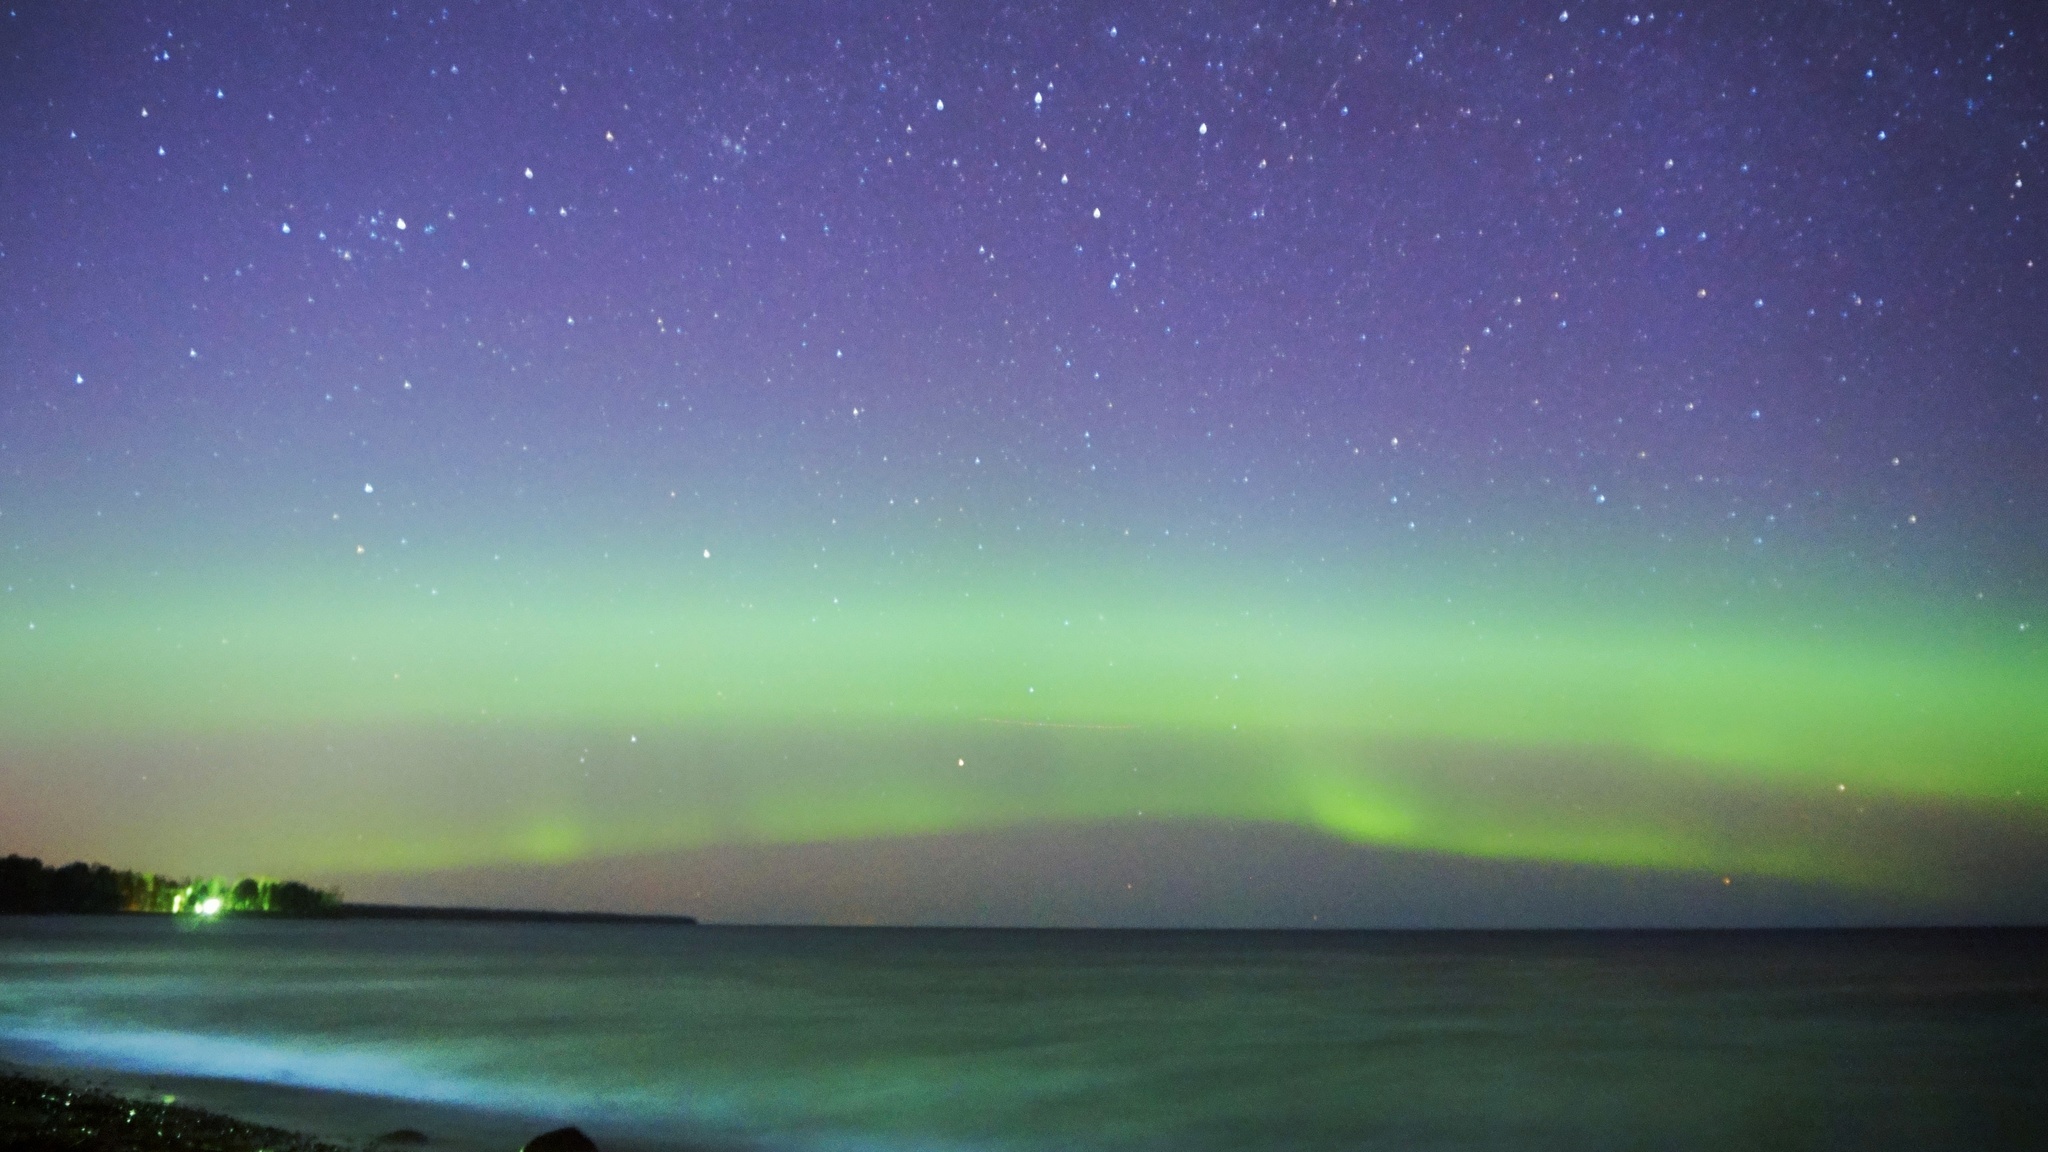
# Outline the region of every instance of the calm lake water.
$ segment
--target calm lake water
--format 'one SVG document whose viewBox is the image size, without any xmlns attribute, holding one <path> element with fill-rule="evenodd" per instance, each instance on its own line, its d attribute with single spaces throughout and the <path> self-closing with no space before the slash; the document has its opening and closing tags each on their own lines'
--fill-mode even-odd
<svg viewBox="0 0 2048 1152">
<path fill-rule="evenodd" d="M 301 1085 L 548 1115 L 668 1142 L 765 1148 L 978 1149 L 1423 1149 L 2048 1148 L 2048 935 L 2040 932 L 1679 933 L 1222 933 L 780 929 L 665 926 L 335 922 L 178 922 L 152 918 L 0 919 L 0 1047 L 35 1061 Z"/>
</svg>

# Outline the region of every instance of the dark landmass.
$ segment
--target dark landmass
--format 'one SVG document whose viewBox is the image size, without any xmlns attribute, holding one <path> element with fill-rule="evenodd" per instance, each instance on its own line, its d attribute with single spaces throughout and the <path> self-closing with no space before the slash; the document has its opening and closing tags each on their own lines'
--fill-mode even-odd
<svg viewBox="0 0 2048 1152">
<path fill-rule="evenodd" d="M 74 1149 L 92 1152 L 345 1152 L 338 1146 L 287 1130 L 246 1123 L 189 1106 L 125 1098 L 99 1089 L 80 1088 L 0 1071 L 0 1152 L 49 1152 Z"/>
<path fill-rule="evenodd" d="M 672 915 L 536 910 L 341 903 L 322 914 L 331 918 L 355 919 L 514 922 L 648 924 L 694 925 L 697 918 L 685 915 Z"/>
<path fill-rule="evenodd" d="M 338 891 L 320 889 L 295 881 L 247 877 L 232 883 L 219 879 L 186 880 L 118 870 L 105 865 L 76 862 L 59 867 L 46 866 L 38 858 L 9 855 L 0 859 L 0 915 L 103 914 L 183 914 L 205 916 L 460 921 L 589 923 L 696 924 L 691 916 L 345 903 Z"/>
<path fill-rule="evenodd" d="M 223 913 L 304 916 L 325 914 L 341 903 L 341 894 L 291 880 L 245 877 L 233 882 L 220 878 L 187 879 L 113 869 L 103 864 L 76 862 L 58 867 L 45 866 L 40 859 L 10 854 L 0 860 L 0 914 L 107 914 L 127 912 L 218 915 Z"/>
</svg>

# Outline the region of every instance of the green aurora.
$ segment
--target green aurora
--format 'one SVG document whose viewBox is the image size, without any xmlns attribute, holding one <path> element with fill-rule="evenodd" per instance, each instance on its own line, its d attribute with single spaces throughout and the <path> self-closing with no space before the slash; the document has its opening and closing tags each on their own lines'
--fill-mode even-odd
<svg viewBox="0 0 2048 1152">
<path fill-rule="evenodd" d="M 2048 241 L 2044 23 L 1962 5 L 1716 6 L 1667 13 L 1335 3 L 1192 6 L 309 6 L 257 13 L 233 5 L 19 6 L 0 29 L 0 608 L 0 850 L 188 875 L 289 875 L 387 899 L 605 900 L 607 873 L 645 877 L 619 903 L 738 920 L 778 915 L 989 923 L 1372 924 L 1807 924 L 2043 921 L 2048 912 Z"/>
<path fill-rule="evenodd" d="M 1972 881 L 1951 866 L 1955 822 L 2040 835 L 2048 754 L 2048 678 L 2032 634 L 1977 614 L 1881 613 L 1889 626 L 1837 611 L 1688 617 L 1668 605 L 1631 615 L 1553 595 L 1433 597 L 1324 582 L 1311 593 L 1096 570 L 1069 579 L 873 581 L 839 603 L 806 584 L 739 598 L 677 567 L 678 577 L 555 579 L 539 591 L 451 570 L 447 588 L 269 575 L 258 583 L 46 599 L 30 620 L 17 602 L 0 653 L 7 793 L 29 799 L 16 818 L 130 845 L 169 866 L 337 873 L 563 861 L 700 846 L 869 839 L 1047 824 L 1139 819 L 1280 822 L 1367 844 L 1485 857 L 1761 875 L 1929 897 Z M 1871 804 L 1913 818 L 1872 821 Z"/>
</svg>

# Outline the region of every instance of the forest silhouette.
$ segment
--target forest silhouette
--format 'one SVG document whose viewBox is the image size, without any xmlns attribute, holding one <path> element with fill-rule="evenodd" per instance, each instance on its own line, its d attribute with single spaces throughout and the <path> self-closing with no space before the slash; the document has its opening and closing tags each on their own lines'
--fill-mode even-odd
<svg viewBox="0 0 2048 1152">
<path fill-rule="evenodd" d="M 76 862 L 52 868 L 37 858 L 10 854 L 0 861 L 0 915 L 155 913 L 159 914 L 315 916 L 334 913 L 341 906 L 341 894 L 296 881 L 246 877 L 231 881 L 223 878 L 175 878 L 157 874 L 118 870 L 104 864 Z"/>
</svg>

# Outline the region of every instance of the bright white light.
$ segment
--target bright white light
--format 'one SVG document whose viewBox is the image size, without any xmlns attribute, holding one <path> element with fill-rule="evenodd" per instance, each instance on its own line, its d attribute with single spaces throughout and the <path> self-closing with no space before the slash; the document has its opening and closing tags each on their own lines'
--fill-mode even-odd
<svg viewBox="0 0 2048 1152">
<path fill-rule="evenodd" d="M 198 903 L 195 907 L 196 914 L 209 917 L 218 915 L 222 911 L 223 901 L 218 897 L 211 897 Z"/>
</svg>

